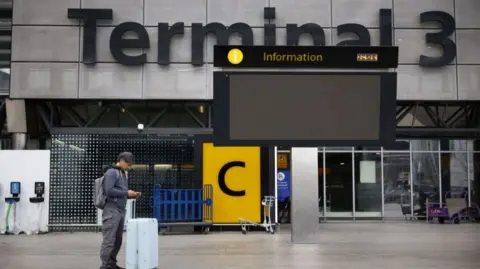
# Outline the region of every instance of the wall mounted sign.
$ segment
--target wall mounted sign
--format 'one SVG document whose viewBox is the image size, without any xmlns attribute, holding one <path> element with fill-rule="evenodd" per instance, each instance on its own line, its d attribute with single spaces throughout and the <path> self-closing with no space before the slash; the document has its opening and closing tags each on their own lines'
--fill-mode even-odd
<svg viewBox="0 0 480 269">
<path fill-rule="evenodd" d="M 213 209 L 213 223 L 238 223 L 238 218 L 243 218 L 258 222 L 261 216 L 260 207 L 261 178 L 260 147 L 218 147 L 213 145 L 213 143 L 203 143 L 203 150 L 202 170 L 203 184 L 211 184 L 213 187 L 214 198 Z"/>
<path fill-rule="evenodd" d="M 283 153 L 281 154 L 277 154 L 277 169 L 289 169 L 288 156 L 288 154 Z"/>
<path fill-rule="evenodd" d="M 252 68 L 256 67 L 265 68 L 292 68 L 296 67 L 305 68 L 366 68 L 370 69 L 381 68 L 385 69 L 398 67 L 398 47 L 370 47 L 348 46 L 338 46 L 334 47 L 330 46 L 214 46 L 214 67 L 239 67 Z"/>
<path fill-rule="evenodd" d="M 440 46 L 443 50 L 443 55 L 438 57 L 419 55 L 419 65 L 425 67 L 441 67 L 449 64 L 456 58 L 456 44 L 451 38 L 455 31 L 455 19 L 448 13 L 441 11 L 429 11 L 420 13 L 420 23 L 437 22 L 441 27 L 440 31 L 436 30 L 432 33 L 426 33 L 425 39 L 427 44 Z M 216 36 L 218 45 L 228 45 L 228 41 L 231 35 L 236 34 L 242 37 L 242 46 L 254 46 L 254 36 L 252 27 L 245 23 L 240 22 L 227 26 L 219 22 L 212 22 L 205 25 L 201 23 L 192 23 L 191 28 L 192 35 L 191 60 L 192 65 L 199 66 L 205 64 L 204 53 L 204 41 L 207 35 L 212 34 Z M 115 60 L 124 65 L 141 65 L 147 62 L 146 52 L 133 56 L 125 54 L 122 50 L 135 48 L 147 51 L 150 47 L 150 38 L 144 26 L 135 22 L 123 22 L 115 27 L 110 37 L 110 52 Z M 83 20 L 83 64 L 96 64 L 96 36 L 97 22 L 101 20 L 113 20 L 113 9 L 68 9 L 68 18 Z M 157 64 L 162 65 L 170 65 L 170 57 L 171 41 L 173 37 L 185 35 L 185 22 L 177 22 L 171 25 L 162 21 L 158 25 L 158 44 L 157 49 L 158 53 Z M 326 46 L 325 32 L 322 26 L 314 23 L 299 24 L 286 24 L 286 46 L 297 46 L 301 35 L 307 34 L 311 36 L 314 46 Z M 346 34 L 354 34 L 358 38 L 341 41 L 335 46 L 371 46 L 371 35 L 365 26 L 353 23 L 338 25 L 337 30 L 339 36 Z M 392 9 L 379 9 L 380 46 L 393 46 Z M 264 46 L 276 46 L 276 26 L 275 22 L 276 12 L 274 7 L 264 7 L 264 19 L 269 22 L 264 24 Z M 124 39 L 123 35 L 127 32 L 135 32 L 137 39 Z M 365 61 L 371 61 L 375 59 L 375 55 L 364 55 L 359 58 Z"/>
<path fill-rule="evenodd" d="M 291 181 L 290 170 L 279 170 L 277 174 L 277 197 L 278 201 L 282 202 L 284 201 L 291 196 Z"/>
</svg>

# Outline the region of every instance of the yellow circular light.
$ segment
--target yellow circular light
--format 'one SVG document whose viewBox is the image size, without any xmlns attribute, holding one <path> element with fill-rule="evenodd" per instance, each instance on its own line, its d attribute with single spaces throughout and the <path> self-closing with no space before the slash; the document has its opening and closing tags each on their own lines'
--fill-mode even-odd
<svg viewBox="0 0 480 269">
<path fill-rule="evenodd" d="M 234 65 L 240 64 L 242 62 L 243 58 L 243 54 L 241 50 L 237 49 L 231 49 L 228 53 L 227 57 L 229 62 Z"/>
</svg>

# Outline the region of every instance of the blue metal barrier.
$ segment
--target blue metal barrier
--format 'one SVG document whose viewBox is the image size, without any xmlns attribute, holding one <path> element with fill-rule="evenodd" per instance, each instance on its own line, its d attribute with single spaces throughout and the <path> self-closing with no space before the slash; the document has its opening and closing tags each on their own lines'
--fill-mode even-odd
<svg viewBox="0 0 480 269">
<path fill-rule="evenodd" d="M 163 189 L 160 185 L 156 184 L 153 188 L 153 195 L 150 199 L 150 203 L 153 208 L 153 215 L 163 226 L 183 224 L 188 224 L 196 226 L 211 225 L 213 217 L 212 211 L 213 197 L 213 189 L 212 185 L 206 185 L 201 189 Z"/>
</svg>

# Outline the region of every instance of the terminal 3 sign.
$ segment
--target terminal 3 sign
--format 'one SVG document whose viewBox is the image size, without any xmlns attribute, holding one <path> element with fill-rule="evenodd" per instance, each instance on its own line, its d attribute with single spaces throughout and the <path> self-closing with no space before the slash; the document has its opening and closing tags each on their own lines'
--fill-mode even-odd
<svg viewBox="0 0 480 269">
<path fill-rule="evenodd" d="M 448 13 L 441 11 L 428 11 L 420 14 L 420 23 L 426 23 L 437 22 L 441 27 L 438 32 L 426 33 L 425 40 L 427 44 L 439 46 L 444 50 L 441 57 L 431 57 L 419 54 L 419 65 L 425 67 L 441 67 L 449 64 L 456 58 L 456 44 L 450 37 L 455 31 L 455 19 Z M 191 65 L 200 66 L 204 64 L 204 40 L 207 35 L 211 34 L 216 36 L 218 45 L 228 45 L 229 36 L 236 34 L 242 37 L 242 46 L 254 46 L 254 36 L 252 27 L 245 23 L 240 22 L 227 26 L 218 22 L 212 22 L 205 25 L 201 23 L 192 23 L 191 57 Z M 146 52 L 133 56 L 124 53 L 123 49 L 150 49 L 150 38 L 145 27 L 137 22 L 124 22 L 114 27 L 110 37 L 110 52 L 115 60 L 124 65 L 141 65 L 147 62 Z M 83 64 L 96 64 L 96 36 L 97 22 L 103 20 L 113 20 L 113 9 L 68 9 L 68 18 L 73 19 L 83 20 Z M 171 41 L 174 36 L 180 36 L 184 35 L 185 26 L 183 22 L 177 22 L 171 25 L 162 21 L 158 25 L 158 53 L 157 64 L 162 65 L 170 65 L 170 55 Z M 286 46 L 298 46 L 300 35 L 307 34 L 311 36 L 314 46 L 325 46 L 325 32 L 321 25 L 313 23 L 306 23 L 302 25 L 292 24 L 286 24 Z M 348 23 L 337 26 L 338 35 L 349 33 L 355 34 L 357 39 L 340 41 L 336 46 L 371 46 L 371 35 L 365 26 L 353 23 Z M 379 9 L 380 46 L 392 46 L 393 35 L 392 18 L 392 9 Z M 264 12 L 264 19 L 268 21 L 264 26 L 264 46 L 276 46 L 276 26 L 274 22 L 276 16 L 275 7 L 265 7 Z M 138 38 L 132 39 L 122 38 L 126 32 L 134 32 Z"/>
</svg>

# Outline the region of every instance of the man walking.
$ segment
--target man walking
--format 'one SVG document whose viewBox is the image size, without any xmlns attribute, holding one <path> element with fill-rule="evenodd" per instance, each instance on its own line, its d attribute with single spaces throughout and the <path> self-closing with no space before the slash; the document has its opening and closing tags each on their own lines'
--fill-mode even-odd
<svg viewBox="0 0 480 269">
<path fill-rule="evenodd" d="M 127 174 L 126 172 L 130 169 L 133 163 L 133 155 L 129 152 L 123 152 L 118 157 L 118 162 L 107 170 L 104 176 L 103 187 L 107 197 L 105 206 L 103 210 L 102 221 L 102 231 L 103 239 L 100 254 L 102 264 L 100 269 L 123 269 L 117 265 L 117 255 L 122 245 L 123 234 L 127 199 L 132 198 L 136 199 L 141 196 L 141 192 L 136 192 L 128 189 Z"/>
</svg>

